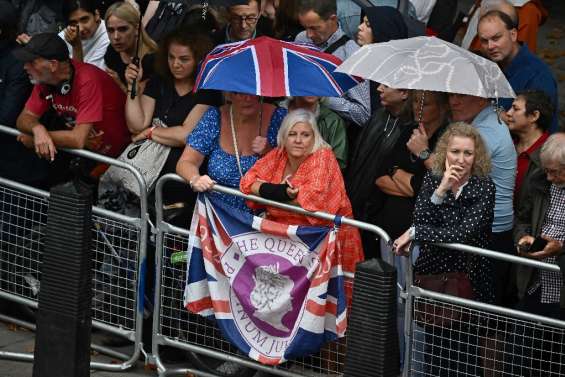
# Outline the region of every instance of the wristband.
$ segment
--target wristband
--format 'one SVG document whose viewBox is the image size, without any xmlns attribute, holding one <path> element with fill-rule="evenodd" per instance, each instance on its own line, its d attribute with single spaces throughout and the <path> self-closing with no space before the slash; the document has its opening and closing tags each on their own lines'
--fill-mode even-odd
<svg viewBox="0 0 565 377">
<path fill-rule="evenodd" d="M 152 140 L 152 135 L 153 131 L 155 128 L 155 126 L 154 126 L 150 128 L 148 133 L 147 135 L 147 139 Z"/>
<path fill-rule="evenodd" d="M 288 184 L 282 184 L 262 183 L 259 189 L 259 195 L 264 198 L 269 199 L 276 201 L 283 202 L 287 202 L 293 200 L 289 196 L 287 192 Z"/>
<path fill-rule="evenodd" d="M 192 177 L 189 181 L 189 183 L 188 181 L 190 187 L 192 188 L 194 183 L 193 181 L 197 180 L 199 176 L 200 175 L 196 175 Z"/>
</svg>

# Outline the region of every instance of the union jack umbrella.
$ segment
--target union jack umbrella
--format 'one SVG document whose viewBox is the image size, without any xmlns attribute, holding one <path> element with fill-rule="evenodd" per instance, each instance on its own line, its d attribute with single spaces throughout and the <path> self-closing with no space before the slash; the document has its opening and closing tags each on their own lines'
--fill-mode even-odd
<svg viewBox="0 0 565 377">
<path fill-rule="evenodd" d="M 281 41 L 267 37 L 260 37 L 255 39 L 220 45 L 210 52 L 203 62 L 196 80 L 195 89 L 212 89 L 251 94 L 270 97 L 301 96 L 315 96 L 338 97 L 362 81 L 354 76 L 334 71 L 341 63 L 341 59 L 330 54 L 324 53 L 311 45 Z"/>
</svg>

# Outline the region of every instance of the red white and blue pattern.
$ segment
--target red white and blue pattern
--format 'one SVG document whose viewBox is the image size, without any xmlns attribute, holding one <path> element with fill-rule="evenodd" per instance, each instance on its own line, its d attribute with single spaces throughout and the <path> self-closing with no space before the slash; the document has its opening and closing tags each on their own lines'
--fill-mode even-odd
<svg viewBox="0 0 565 377">
<path fill-rule="evenodd" d="M 184 305 L 189 311 L 215 320 L 223 335 L 249 357 L 264 364 L 275 365 L 287 360 L 319 351 L 323 344 L 344 335 L 346 328 L 346 303 L 343 271 L 335 248 L 336 230 L 325 227 L 292 226 L 273 222 L 230 207 L 205 194 L 199 194 L 190 232 L 195 235 L 189 242 L 186 286 L 184 296 Z"/>
<path fill-rule="evenodd" d="M 338 97 L 362 81 L 358 78 L 334 71 L 341 63 L 341 59 L 330 54 L 324 53 L 311 45 L 281 41 L 267 37 L 260 37 L 249 40 L 220 45 L 210 52 L 203 62 L 196 80 L 195 89 L 212 89 L 273 97 L 298 96 L 315 96 Z"/>
</svg>

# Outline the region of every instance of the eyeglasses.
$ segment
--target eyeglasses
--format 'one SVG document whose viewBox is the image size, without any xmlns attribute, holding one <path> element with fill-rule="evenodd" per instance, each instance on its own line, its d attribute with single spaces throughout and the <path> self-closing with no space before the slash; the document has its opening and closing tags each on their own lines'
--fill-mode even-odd
<svg viewBox="0 0 565 377">
<path fill-rule="evenodd" d="M 248 25 L 252 25 L 256 23 L 257 22 L 259 17 L 255 16 L 248 16 L 242 15 L 244 16 L 236 15 L 231 15 L 232 22 L 233 21 L 234 21 L 242 23 L 247 23 Z"/>
</svg>

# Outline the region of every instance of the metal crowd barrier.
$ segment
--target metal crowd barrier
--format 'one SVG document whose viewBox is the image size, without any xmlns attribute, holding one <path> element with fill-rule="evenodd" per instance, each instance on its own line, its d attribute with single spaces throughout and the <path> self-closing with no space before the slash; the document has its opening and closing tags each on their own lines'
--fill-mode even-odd
<svg viewBox="0 0 565 377">
<path fill-rule="evenodd" d="M 111 363 L 91 362 L 91 368 L 112 371 L 123 371 L 133 366 L 142 352 L 142 326 L 144 310 L 144 282 L 148 228 L 146 183 L 141 174 L 133 167 L 123 162 L 84 150 L 61 149 L 70 154 L 125 169 L 132 173 L 140 186 L 140 216 L 135 218 L 108 211 L 98 207 L 93 207 L 92 232 L 93 266 L 93 277 L 92 326 L 130 340 L 134 345 L 133 353 L 128 355 L 93 344 L 92 349 L 121 360 L 121 363 Z M 0 177 L 0 298 L 25 305 L 33 310 L 38 307 L 37 297 L 41 280 L 41 265 L 47 217 L 49 193 L 41 190 Z M 33 354 L 0 351 L 0 358 L 21 361 L 33 361 Z M 1 319 L 33 329 L 35 325 L 2 314 Z M 12 128 L 0 126 L 0 132 L 16 136 L 20 133 Z"/>
<path fill-rule="evenodd" d="M 227 375 L 248 376 L 260 369 L 274 375 L 289 377 L 337 375 L 343 373 L 343 366 L 345 358 L 345 345 L 343 341 L 334 342 L 324 348 L 319 354 L 294 360 L 276 367 L 265 366 L 254 361 L 241 354 L 227 341 L 223 339 L 219 329 L 202 317 L 188 312 L 183 306 L 183 298 L 186 264 L 177 265 L 171 264 L 171 254 L 180 251 L 186 251 L 190 235 L 188 230 L 171 225 L 163 220 L 163 188 L 168 181 L 185 182 L 181 177 L 173 174 L 167 174 L 158 181 L 156 186 L 157 232 L 156 261 L 156 300 L 153 321 L 153 362 L 157 365 L 160 376 L 195 374 L 199 376 L 223 376 Z M 243 194 L 237 190 L 215 184 L 214 190 L 220 192 L 238 196 L 264 204 L 281 208 L 294 212 L 333 221 L 336 215 L 319 212 L 310 212 L 298 207 L 271 201 L 255 196 Z M 168 346 L 185 351 L 194 368 L 171 368 L 166 366 L 160 355 L 162 346 Z M 342 223 L 354 226 L 372 232 L 386 241 L 390 238 L 382 229 L 372 225 L 342 217 Z M 348 276 L 346 284 L 353 284 L 353 276 Z"/>
<path fill-rule="evenodd" d="M 405 324 L 404 333 L 406 341 L 403 376 L 498 376 L 565 376 L 565 321 L 533 314 L 522 311 L 439 293 L 419 288 L 413 284 L 413 265 L 409 263 L 408 272 L 406 276 L 407 296 L 405 312 Z M 561 271 L 556 265 L 461 244 L 439 244 L 444 248 L 519 265 L 556 272 Z M 426 313 L 434 313 L 435 321 L 430 321 Z"/>
<path fill-rule="evenodd" d="M 406 290 L 399 295 L 406 300 L 404 333 L 406 341 L 403 376 L 469 375 L 498 376 L 532 375 L 565 376 L 565 321 L 425 290 L 413 285 L 413 265 L 408 263 Z M 160 376 L 195 374 L 203 377 L 229 375 L 248 376 L 258 370 L 285 377 L 338 375 L 342 373 L 346 350 L 342 342 L 335 342 L 318 354 L 275 367 L 262 365 L 242 355 L 221 336 L 220 331 L 203 318 L 187 312 L 182 306 L 185 280 L 185 265 L 174 265 L 171 261 L 172 252 L 186 251 L 190 235 L 188 230 L 171 225 L 163 220 L 163 188 L 168 181 L 184 182 L 178 175 L 167 174 L 158 181 L 156 189 L 157 224 L 156 229 L 156 277 L 155 306 L 153 314 L 153 349 L 147 360 L 156 364 Z M 117 214 L 97 207 L 93 207 L 93 248 L 95 253 L 93 313 L 93 326 L 134 341 L 133 355 L 125 355 L 105 347 L 92 345 L 93 349 L 122 360 L 120 364 L 92 362 L 91 368 L 113 371 L 127 370 L 136 362 L 142 351 L 142 326 L 144 307 L 144 278 L 148 230 L 147 202 L 145 182 L 137 170 L 122 162 L 83 150 L 65 150 L 71 154 L 127 169 L 135 176 L 140 186 L 140 216 L 136 218 Z M 37 295 L 40 284 L 41 259 L 49 193 L 0 177 L 0 297 L 37 309 Z M 441 244 L 447 248 L 520 265 L 558 272 L 558 266 L 461 244 Z M 297 207 L 270 201 L 259 197 L 245 195 L 236 190 L 216 185 L 215 190 L 298 213 L 333 221 L 336 216 L 320 212 L 309 212 Z M 164 345 L 183 351 L 195 367 L 191 369 L 167 367 L 160 354 Z M 421 322 L 424 305 L 444 314 L 451 321 L 449 327 Z M 390 238 L 381 228 L 343 217 L 342 222 L 372 232 L 386 241 Z M 33 361 L 33 354 L 0 351 L 0 359 Z M 0 314 L 0 318 L 32 329 L 34 325 Z M 18 131 L 0 125 L 0 132 L 17 135 Z M 354 284 L 351 275 L 347 284 Z"/>
</svg>

